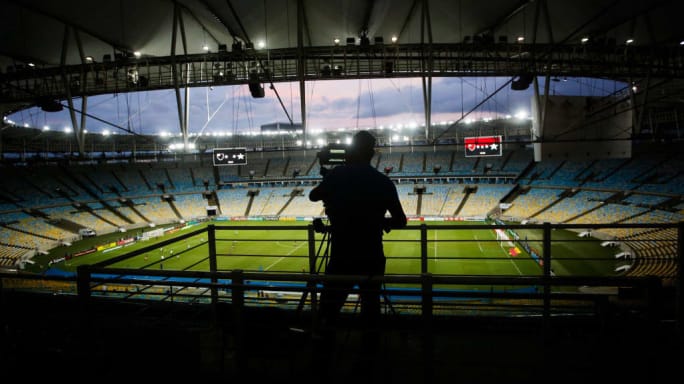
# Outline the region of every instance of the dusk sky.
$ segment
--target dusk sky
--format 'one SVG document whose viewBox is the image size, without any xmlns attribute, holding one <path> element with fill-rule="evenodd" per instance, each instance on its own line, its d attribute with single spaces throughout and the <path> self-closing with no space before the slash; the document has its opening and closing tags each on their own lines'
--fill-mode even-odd
<svg viewBox="0 0 684 384">
<path fill-rule="evenodd" d="M 424 121 L 421 78 L 388 78 L 386 79 L 332 80 L 311 81 L 306 84 L 307 125 L 308 131 L 397 126 L 420 126 Z M 301 122 L 299 83 L 274 83 L 286 110 L 286 114 L 273 91 L 265 83 L 265 98 L 252 98 L 247 85 L 206 88 L 191 88 L 189 132 L 207 134 L 216 132 L 231 133 L 259 132 L 261 124 L 288 122 L 288 114 L 295 123 Z M 476 119 L 530 113 L 533 88 L 523 91 L 514 91 L 507 85 L 477 109 L 472 110 L 511 78 L 446 77 L 432 79 L 432 124 L 459 120 L 466 113 L 471 112 L 466 119 Z M 140 134 L 159 134 L 164 132 L 178 135 L 180 131 L 174 90 L 114 94 L 89 97 L 87 113 L 111 124 L 89 118 L 86 124 L 88 132 L 102 133 L 105 129 L 112 133 L 126 134 L 119 126 Z M 622 89 L 624 85 L 610 81 L 582 78 L 569 78 L 551 82 L 550 94 L 594 96 L 611 94 Z M 68 111 L 49 113 L 36 108 L 31 108 L 6 117 L 18 125 L 61 131 L 72 126 Z M 81 111 L 81 100 L 75 100 L 75 110 Z M 543 77 L 539 87 L 543 91 Z M 184 101 L 184 90 L 180 94 Z"/>
</svg>

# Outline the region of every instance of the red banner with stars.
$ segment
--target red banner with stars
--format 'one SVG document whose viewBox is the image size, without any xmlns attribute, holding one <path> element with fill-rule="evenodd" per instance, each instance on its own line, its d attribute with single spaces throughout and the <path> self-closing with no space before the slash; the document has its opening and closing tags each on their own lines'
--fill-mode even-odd
<svg viewBox="0 0 684 384">
<path fill-rule="evenodd" d="M 465 157 L 474 157 L 497 156 L 502 156 L 501 136 L 481 136 L 479 137 L 468 137 L 464 138 L 465 152 Z"/>
</svg>

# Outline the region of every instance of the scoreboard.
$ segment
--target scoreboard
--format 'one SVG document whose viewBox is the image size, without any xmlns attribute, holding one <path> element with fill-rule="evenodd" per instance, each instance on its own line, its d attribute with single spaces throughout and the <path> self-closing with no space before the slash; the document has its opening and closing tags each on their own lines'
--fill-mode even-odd
<svg viewBox="0 0 684 384">
<path fill-rule="evenodd" d="M 213 148 L 213 166 L 238 165 L 242 165 L 247 164 L 246 153 L 246 148 Z"/>
<path fill-rule="evenodd" d="M 468 137 L 464 138 L 465 152 L 465 157 L 479 157 L 498 156 L 502 156 L 501 136 L 480 136 L 478 137 Z"/>
</svg>

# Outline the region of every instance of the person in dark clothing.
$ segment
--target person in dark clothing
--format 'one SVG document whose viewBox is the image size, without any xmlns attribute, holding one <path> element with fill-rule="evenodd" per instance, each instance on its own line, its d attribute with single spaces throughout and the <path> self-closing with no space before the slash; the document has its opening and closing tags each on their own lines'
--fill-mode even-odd
<svg viewBox="0 0 684 384">
<path fill-rule="evenodd" d="M 309 194 L 310 201 L 322 201 L 329 221 L 330 255 L 325 271 L 326 276 L 335 275 L 355 275 L 365 277 L 358 281 L 326 281 L 321 292 L 319 312 L 322 326 L 334 327 L 337 318 L 349 294 L 355 285 L 359 286 L 361 316 L 364 326 L 370 329 L 376 327 L 381 314 L 380 300 L 382 283 L 371 278 L 384 275 L 386 263 L 383 246 L 383 232 L 405 227 L 408 222 L 400 201 L 396 187 L 387 175 L 381 173 L 370 164 L 374 154 L 375 138 L 367 131 L 360 131 L 354 135 L 345 163 L 328 170 L 324 175 L 323 180 Z"/>
</svg>

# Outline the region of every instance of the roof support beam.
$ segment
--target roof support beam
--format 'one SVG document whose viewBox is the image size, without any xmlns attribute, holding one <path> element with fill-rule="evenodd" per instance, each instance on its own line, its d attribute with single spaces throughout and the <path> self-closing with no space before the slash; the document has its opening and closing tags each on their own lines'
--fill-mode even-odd
<svg viewBox="0 0 684 384">
<path fill-rule="evenodd" d="M 308 138 L 308 134 L 306 116 L 306 98 L 305 75 L 304 68 L 305 64 L 304 55 L 303 36 L 305 20 L 304 0 L 297 0 L 297 75 L 299 84 L 300 100 L 300 111 L 304 142 L 304 148 L 306 148 L 306 142 Z"/>
<path fill-rule="evenodd" d="M 648 15 L 652 11 L 670 3 L 672 3 L 672 0 L 660 0 L 662 1 L 644 2 L 648 6 L 644 9 L 639 9 L 633 12 L 632 14 L 625 18 L 621 19 L 597 29 L 586 32 L 590 36 L 601 36 L 614 29 L 628 22 L 634 23 L 634 20 L 640 16 Z M 618 3 L 620 1 L 614 1 L 606 7 L 601 15 L 607 13 L 607 10 Z M 635 27 L 632 23 L 631 28 Z M 655 43 L 663 43 L 659 41 Z"/>
<path fill-rule="evenodd" d="M 412 3 L 408 13 L 407 14 L 402 25 L 401 29 L 400 29 L 397 37 L 403 36 L 402 35 L 407 27 L 413 15 L 414 15 L 415 9 L 419 0 L 414 0 Z"/>
<path fill-rule="evenodd" d="M 497 29 L 504 25 L 508 21 L 519 13 L 525 10 L 525 9 L 529 4 L 534 2 L 536 0 L 523 0 L 518 2 L 518 4 L 513 7 L 513 9 L 508 12 L 503 16 L 489 26 L 479 31 L 476 35 L 481 35 L 489 33 L 493 36 Z"/>
<path fill-rule="evenodd" d="M 554 39 L 553 30 L 551 22 L 550 15 L 548 8 L 548 0 L 543 0 L 542 5 L 545 21 L 547 28 L 548 38 L 550 43 L 554 45 Z"/>
<path fill-rule="evenodd" d="M 308 22 L 308 18 L 305 5 L 303 1 L 302 1 L 300 5 L 298 5 L 298 9 L 301 8 L 302 15 L 301 16 L 301 20 L 300 22 L 298 19 L 298 24 L 301 22 L 303 23 L 304 30 L 306 34 L 307 47 L 312 45 L 311 30 Z"/>
<path fill-rule="evenodd" d="M 84 32 L 93 37 L 117 49 L 124 51 L 132 51 L 132 48 L 124 46 L 121 44 L 107 39 L 100 35 L 95 31 L 86 29 L 81 26 L 76 25 L 61 17 L 45 11 L 22 1 L 10 0 L 14 5 L 25 8 L 31 11 L 36 13 L 53 19 L 75 30 L 79 30 Z"/>
<path fill-rule="evenodd" d="M 421 23 L 421 45 L 426 52 L 425 55 L 426 59 L 424 61 L 425 68 L 423 71 L 422 80 L 423 100 L 424 104 L 425 134 L 426 142 L 430 139 L 428 137 L 431 125 L 431 107 L 432 85 L 433 60 L 432 49 L 432 45 L 433 39 L 432 34 L 428 0 L 422 0 Z M 425 34 L 427 31 L 427 45 L 425 42 Z"/>
<path fill-rule="evenodd" d="M 684 79 L 684 70 L 678 64 L 684 60 L 684 53 L 677 50 L 657 50 L 653 52 L 636 46 L 630 48 L 635 54 L 631 59 L 629 67 L 625 65 L 623 51 L 607 50 L 601 52 L 603 58 L 601 62 L 595 61 L 596 53 L 582 50 L 571 50 L 572 46 L 556 42 L 552 45 L 536 44 L 537 60 L 532 60 L 530 55 L 504 49 L 497 45 L 477 47 L 471 44 L 432 44 L 432 75 L 443 77 L 516 76 L 523 71 L 530 73 L 545 73 L 548 67 L 552 68 L 551 75 L 563 77 L 598 77 L 623 81 L 628 78 L 641 79 L 650 74 L 653 79 L 664 78 Z M 270 61 L 275 64 L 269 68 L 274 82 L 289 82 L 298 81 L 297 52 L 295 48 L 256 51 L 252 54 L 238 53 L 218 53 L 154 57 L 146 58 L 142 60 L 147 69 L 148 82 L 144 85 L 129 83 L 124 76 L 106 76 L 117 69 L 134 67 L 138 61 L 114 62 L 98 64 L 100 82 L 89 81 L 86 92 L 89 96 L 104 94 L 134 92 L 145 90 L 174 89 L 173 64 L 194 63 L 193 77 L 207 80 L 189 84 L 194 87 L 248 84 L 249 80 L 244 68 L 257 58 Z M 1 101 L 3 105 L 35 104 L 37 96 L 64 100 L 67 94 L 59 75 L 64 71 L 71 77 L 79 75 L 83 69 L 81 64 L 64 67 L 38 68 L 27 71 L 4 74 L 3 81 L 7 91 Z M 381 54 L 386 47 L 371 46 L 368 50 L 360 50 L 355 47 L 305 47 L 303 52 L 306 58 L 304 67 L 307 81 L 326 78 L 320 71 L 318 63 L 328 60 L 346 60 L 347 69 L 337 75 L 341 79 L 369 78 L 369 74 L 382 74 L 387 57 Z M 417 44 L 404 45 L 396 44 L 391 47 L 396 67 L 403 70 L 393 72 L 393 77 L 416 77 L 427 67 L 424 47 Z M 208 62 L 226 62 L 226 70 L 232 70 L 233 78 L 215 78 L 208 75 L 204 66 Z M 472 66 L 464 66 L 462 62 L 471 62 Z M 357 67 L 362 60 L 365 68 Z M 94 66 L 87 65 L 86 73 Z M 572 60 L 573 66 L 565 65 Z M 31 86 L 45 84 L 50 86 Z"/>
<path fill-rule="evenodd" d="M 68 49 L 68 40 L 71 27 L 65 24 L 64 31 L 60 65 L 61 71 L 61 76 L 66 95 L 68 106 L 74 134 L 78 147 L 79 156 L 85 157 L 84 139 L 83 126 L 80 127 L 76 118 L 74 105 L 71 90 L 71 82 L 66 72 L 66 57 Z"/>
<path fill-rule="evenodd" d="M 223 17 L 221 17 L 217 11 L 205 0 L 200 1 L 214 17 L 218 20 L 220 24 L 224 26 L 229 33 L 233 38 L 235 40 L 237 40 L 239 36 L 238 36 L 236 32 Z"/>
<path fill-rule="evenodd" d="M 85 66 L 82 66 L 80 77 L 81 83 L 81 98 L 82 102 L 81 109 L 81 122 L 79 128 L 80 135 L 84 145 L 79 145 L 79 147 L 85 147 L 85 135 L 87 120 L 87 99 L 88 101 L 87 92 L 87 72 L 84 70 Z M 85 56 L 82 43 L 80 37 L 78 30 L 74 30 L 74 34 L 79 53 L 81 64 L 85 64 Z"/>
<path fill-rule="evenodd" d="M 237 13 L 230 0 L 226 0 L 226 2 L 233 16 L 238 24 L 243 35 L 243 39 L 246 43 L 250 45 L 252 44 L 248 34 L 245 27 L 244 26 L 241 19 Z"/>
<path fill-rule="evenodd" d="M 539 121 L 541 127 L 545 123 L 546 113 L 548 108 L 549 97 L 546 97 L 549 95 L 550 81 L 550 72 L 552 67 L 550 57 L 549 55 L 546 66 L 547 70 L 545 81 L 545 85 L 544 94 L 545 95 L 544 102 L 541 109 L 541 113 Z M 553 30 L 548 9 L 548 0 L 541 0 L 539 6 L 544 14 L 545 21 L 547 28 L 548 38 L 550 43 L 554 44 Z M 535 78 L 535 87 L 538 87 L 536 76 Z"/>
<path fill-rule="evenodd" d="M 547 55 L 547 62 L 545 74 L 544 93 L 543 92 L 544 98 L 542 101 L 539 88 L 538 76 L 534 75 L 533 79 L 534 95 L 537 105 L 538 105 L 536 118 L 539 123 L 540 130 L 543 130 L 549 98 L 550 80 L 550 72 L 551 70 L 550 59 Z M 535 49 L 539 25 L 539 21 L 540 13 L 545 6 L 546 0 L 539 0 L 535 8 L 532 43 L 533 45 L 533 54 L 536 50 Z M 550 32 L 550 27 L 547 23 L 547 27 Z"/>
<path fill-rule="evenodd" d="M 184 28 L 180 8 L 178 4 L 174 2 L 174 13 L 172 27 L 171 58 L 172 64 L 173 82 L 176 99 L 179 123 L 180 129 L 184 144 L 184 148 L 186 151 L 188 142 L 187 133 L 188 106 L 189 102 L 189 92 L 188 79 L 186 76 L 185 93 L 185 112 L 183 109 L 183 104 L 181 100 L 178 66 L 176 58 L 176 50 L 178 30 L 180 26 L 181 31 L 181 35 L 184 52 L 187 56 L 187 49 Z M 187 68 L 189 69 L 189 63 L 186 63 Z"/>
<path fill-rule="evenodd" d="M 363 20 L 360 33 L 368 33 L 368 31 L 370 20 L 371 15 L 375 5 L 375 0 L 371 0 L 366 3 L 366 7 L 364 13 Z"/>
<path fill-rule="evenodd" d="M 203 31 L 207 33 L 212 40 L 217 44 L 220 43 L 219 39 L 214 36 L 209 30 L 195 14 L 187 6 L 181 5 L 182 9 L 189 15 L 193 18 L 202 29 Z"/>
</svg>

